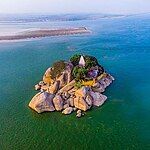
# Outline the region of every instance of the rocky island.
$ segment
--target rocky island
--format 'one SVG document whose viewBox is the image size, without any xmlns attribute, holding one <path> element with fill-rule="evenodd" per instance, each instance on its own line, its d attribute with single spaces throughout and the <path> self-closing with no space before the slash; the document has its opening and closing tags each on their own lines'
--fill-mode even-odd
<svg viewBox="0 0 150 150">
<path fill-rule="evenodd" d="M 52 67 L 48 68 L 44 74 L 43 77 L 42 81 L 35 85 L 35 90 L 39 91 L 32 99 L 29 104 L 29 107 L 39 113 L 50 111 L 50 112 L 57 111 L 61 111 L 62 113 L 67 115 L 73 113 L 71 112 L 76 111 L 76 117 L 80 117 L 85 114 L 83 113 L 88 110 L 92 107 L 99 107 L 104 104 L 107 98 L 108 97 L 101 93 L 103 93 L 107 87 L 111 84 L 114 79 L 111 75 L 107 73 L 104 69 L 98 62 L 96 58 L 92 56 L 83 55 L 79 55 L 75 54 L 77 55 L 72 56 L 69 61 L 63 61 L 63 60 L 55 62 Z"/>
</svg>

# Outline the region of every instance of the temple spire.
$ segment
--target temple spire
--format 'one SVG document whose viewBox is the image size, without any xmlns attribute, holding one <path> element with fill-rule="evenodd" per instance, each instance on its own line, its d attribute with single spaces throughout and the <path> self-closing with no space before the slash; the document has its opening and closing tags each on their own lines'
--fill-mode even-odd
<svg viewBox="0 0 150 150">
<path fill-rule="evenodd" d="M 84 68 L 85 64 L 85 61 L 83 56 L 80 57 L 79 65 L 83 66 Z"/>
</svg>

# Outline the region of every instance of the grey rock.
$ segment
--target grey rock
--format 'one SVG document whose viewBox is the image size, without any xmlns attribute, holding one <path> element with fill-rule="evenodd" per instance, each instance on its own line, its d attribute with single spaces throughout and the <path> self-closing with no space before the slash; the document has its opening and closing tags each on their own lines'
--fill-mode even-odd
<svg viewBox="0 0 150 150">
<path fill-rule="evenodd" d="M 100 84 L 99 88 L 97 88 L 93 87 L 92 90 L 93 92 L 97 92 L 101 93 L 105 91 L 105 89 L 104 85 Z"/>
<path fill-rule="evenodd" d="M 97 92 L 93 92 L 91 91 L 90 95 L 92 96 L 93 100 L 93 105 L 96 106 L 100 106 L 106 101 L 107 97 L 106 96 L 101 94 L 102 93 Z"/>
<path fill-rule="evenodd" d="M 56 94 L 59 88 L 60 81 L 55 81 L 54 84 L 51 85 L 48 89 L 49 93 L 54 94 Z"/>
<path fill-rule="evenodd" d="M 64 93 L 66 99 L 68 99 L 70 96 L 71 95 L 67 92 Z"/>
<path fill-rule="evenodd" d="M 63 107 L 63 109 L 65 109 L 69 107 L 69 104 L 65 104 Z"/>
<path fill-rule="evenodd" d="M 41 88 L 42 87 L 38 84 L 35 85 L 35 90 L 40 90 Z"/>
<path fill-rule="evenodd" d="M 77 110 L 77 114 L 78 114 L 82 112 L 81 110 Z"/>
<path fill-rule="evenodd" d="M 74 105 L 74 98 L 71 98 L 71 96 L 68 100 L 69 105 L 73 107 Z"/>
<path fill-rule="evenodd" d="M 54 111 L 55 109 L 53 105 L 52 101 L 54 97 L 54 95 L 52 94 L 50 94 L 46 92 L 41 93 L 41 92 L 37 94 L 32 98 L 32 99 L 29 104 L 29 107 L 38 112 L 39 113 L 41 113 L 47 111 Z"/>
<path fill-rule="evenodd" d="M 100 87 L 100 83 L 98 82 L 97 82 L 92 86 L 95 88 L 99 88 Z"/>
<path fill-rule="evenodd" d="M 72 81 L 59 90 L 58 93 L 63 93 L 70 90 L 74 87 L 75 83 L 75 80 L 72 80 Z"/>
<path fill-rule="evenodd" d="M 74 99 L 74 105 L 75 107 L 84 111 L 87 111 L 85 110 L 89 109 L 89 107 L 85 101 L 83 97 L 77 97 L 75 98 Z"/>
<path fill-rule="evenodd" d="M 72 80 L 72 71 L 73 67 L 72 63 L 68 62 L 67 63 L 65 70 L 65 75 L 66 73 L 65 79 L 66 77 L 67 84 L 71 82 Z"/>
<path fill-rule="evenodd" d="M 57 79 L 58 82 L 59 80 L 60 84 L 59 88 L 61 88 L 65 86 L 67 82 L 65 78 L 65 73 L 63 72 L 61 76 L 58 78 Z"/>
<path fill-rule="evenodd" d="M 63 101 L 60 95 L 56 95 L 53 99 L 53 103 L 55 107 L 55 108 L 57 111 L 61 111 L 63 108 Z"/>
<path fill-rule="evenodd" d="M 40 81 L 39 84 L 40 86 L 44 86 L 46 84 L 42 81 Z"/>
<path fill-rule="evenodd" d="M 76 117 L 80 118 L 82 115 L 83 114 L 80 113 L 76 114 Z"/>
<path fill-rule="evenodd" d="M 85 86 L 83 86 L 83 87 L 75 91 L 75 96 L 77 97 L 81 97 L 85 98 L 89 93 L 90 92 L 90 88 Z"/>
<path fill-rule="evenodd" d="M 72 113 L 73 109 L 72 107 L 68 107 L 61 112 L 66 115 L 67 115 Z"/>
<path fill-rule="evenodd" d="M 51 72 L 53 68 L 51 67 L 47 69 L 43 76 L 43 82 L 46 84 L 51 84 Z"/>
<path fill-rule="evenodd" d="M 86 102 L 91 108 L 92 104 L 92 98 L 89 94 L 85 99 Z"/>
<path fill-rule="evenodd" d="M 74 106 L 73 111 L 76 111 L 78 109 L 75 107 Z"/>
</svg>

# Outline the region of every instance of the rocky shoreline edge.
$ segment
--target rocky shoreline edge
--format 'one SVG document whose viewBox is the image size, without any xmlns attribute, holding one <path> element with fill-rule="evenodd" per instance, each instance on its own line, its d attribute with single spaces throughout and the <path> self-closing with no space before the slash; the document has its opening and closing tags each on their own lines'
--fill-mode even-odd
<svg viewBox="0 0 150 150">
<path fill-rule="evenodd" d="M 92 107 L 99 107 L 103 105 L 107 98 L 108 97 L 103 94 L 102 94 L 106 89 L 113 81 L 114 79 L 110 74 L 105 71 L 101 65 L 99 65 L 96 58 L 92 56 L 88 56 L 76 55 L 69 59 L 72 61 L 61 61 L 57 62 L 51 67 L 47 69 L 43 76 L 43 80 L 39 82 L 39 83 L 35 85 L 35 90 L 39 91 L 32 99 L 29 104 L 29 107 L 36 111 L 38 113 L 47 112 L 60 111 L 64 114 L 66 115 L 70 114 L 74 111 L 76 111 L 76 117 L 80 117 L 85 114 L 83 113 L 88 110 Z M 95 61 L 96 63 L 93 62 Z"/>
</svg>

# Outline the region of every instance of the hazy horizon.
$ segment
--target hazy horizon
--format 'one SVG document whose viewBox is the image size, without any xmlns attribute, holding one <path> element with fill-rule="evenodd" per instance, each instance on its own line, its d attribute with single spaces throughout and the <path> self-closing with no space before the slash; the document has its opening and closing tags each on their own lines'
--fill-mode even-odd
<svg viewBox="0 0 150 150">
<path fill-rule="evenodd" d="M 77 1 L 69 0 L 43 0 L 45 1 L 37 0 L 21 0 L 23 1 L 17 0 L 12 0 L 14 1 L 8 0 L 4 0 L 6 1 L 0 1 L 0 14 L 73 14 L 86 13 L 84 14 L 91 13 L 113 14 L 132 14 L 149 13 L 150 11 L 150 1 L 148 0 L 122 0 L 117 2 L 113 0 L 108 0 L 107 2 L 104 0 L 96 0 L 92 1 L 86 0 Z"/>
<path fill-rule="evenodd" d="M 146 14 L 150 14 L 150 12 L 146 12 L 134 13 L 123 13 L 125 14 L 121 13 L 100 13 L 102 12 L 97 13 L 91 12 L 92 13 L 83 12 L 77 13 L 79 12 L 74 13 L 76 12 L 72 13 L 71 12 L 69 13 L 66 12 L 62 13 L 56 13 L 44 12 L 40 12 L 34 13 L 36 12 L 32 13 L 33 12 L 27 13 L 24 12 L 20 13 L 1 13 L 0 11 L 0 15 L 11 15 L 9 16 L 14 15 L 19 15 L 17 16 L 26 15 L 36 15 L 34 16 L 39 15 L 49 15 L 49 16 L 53 15 L 51 16 L 56 15 L 56 16 L 59 15 L 57 16 L 61 15 L 59 16 L 64 15 L 135 15 Z"/>
</svg>

